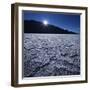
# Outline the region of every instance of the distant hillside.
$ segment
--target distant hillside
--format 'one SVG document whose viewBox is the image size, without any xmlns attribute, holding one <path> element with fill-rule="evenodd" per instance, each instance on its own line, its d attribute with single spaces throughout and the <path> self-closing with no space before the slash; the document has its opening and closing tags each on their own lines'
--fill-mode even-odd
<svg viewBox="0 0 90 90">
<path fill-rule="evenodd" d="M 75 34 L 77 33 L 67 30 L 66 30 L 62 28 L 56 27 L 58 26 L 51 25 L 49 24 L 45 26 L 42 22 L 40 22 L 32 20 L 24 20 L 24 33 L 42 33 L 55 34 Z"/>
</svg>

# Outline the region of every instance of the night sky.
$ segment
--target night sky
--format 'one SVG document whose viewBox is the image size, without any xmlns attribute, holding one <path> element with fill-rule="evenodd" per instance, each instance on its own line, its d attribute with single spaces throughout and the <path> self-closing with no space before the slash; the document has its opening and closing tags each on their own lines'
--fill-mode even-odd
<svg viewBox="0 0 90 90">
<path fill-rule="evenodd" d="M 80 32 L 80 15 L 78 14 L 69 14 L 63 13 L 65 14 L 58 13 L 54 13 L 40 12 L 25 11 L 23 11 L 23 16 L 24 20 L 32 20 L 39 21 L 43 23 L 44 19 L 45 20 L 49 23 L 47 24 L 50 24 L 60 27 L 64 29 L 66 29 L 70 31 L 72 31 L 78 33 Z"/>
</svg>

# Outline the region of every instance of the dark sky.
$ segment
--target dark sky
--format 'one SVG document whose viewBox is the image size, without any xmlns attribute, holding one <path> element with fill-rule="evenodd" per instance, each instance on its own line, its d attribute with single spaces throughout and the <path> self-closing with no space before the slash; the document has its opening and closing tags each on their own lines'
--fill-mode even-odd
<svg viewBox="0 0 90 90">
<path fill-rule="evenodd" d="M 49 22 L 47 23 L 50 24 L 60 27 L 64 29 L 68 29 L 67 30 L 79 33 L 80 31 L 80 15 L 76 14 L 69 14 L 65 13 L 63 14 L 59 13 L 55 13 L 41 12 L 37 12 L 27 11 L 23 11 L 23 14 L 24 20 L 34 20 L 42 22 L 45 20 Z"/>
</svg>

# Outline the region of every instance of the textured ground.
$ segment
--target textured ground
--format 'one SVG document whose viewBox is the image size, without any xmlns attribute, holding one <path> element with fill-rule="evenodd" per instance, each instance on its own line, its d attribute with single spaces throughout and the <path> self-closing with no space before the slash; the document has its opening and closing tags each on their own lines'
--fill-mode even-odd
<svg viewBox="0 0 90 90">
<path fill-rule="evenodd" d="M 77 34 L 24 34 L 24 77 L 31 77 L 48 76 L 52 76 L 69 75 L 79 75 L 80 73 L 80 36 Z"/>
</svg>

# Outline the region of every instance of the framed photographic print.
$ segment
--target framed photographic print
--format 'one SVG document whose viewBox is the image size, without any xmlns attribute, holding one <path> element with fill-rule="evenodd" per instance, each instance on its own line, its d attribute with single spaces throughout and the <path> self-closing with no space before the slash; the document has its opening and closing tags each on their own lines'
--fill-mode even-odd
<svg viewBox="0 0 90 90">
<path fill-rule="evenodd" d="M 87 7 L 66 6 L 50 5 L 32 4 L 20 3 L 16 3 L 11 5 L 11 47 L 11 55 L 11 85 L 17 87 L 23 86 L 50 85 L 62 84 L 79 83 L 86 83 L 88 79 L 87 78 Z"/>
</svg>

